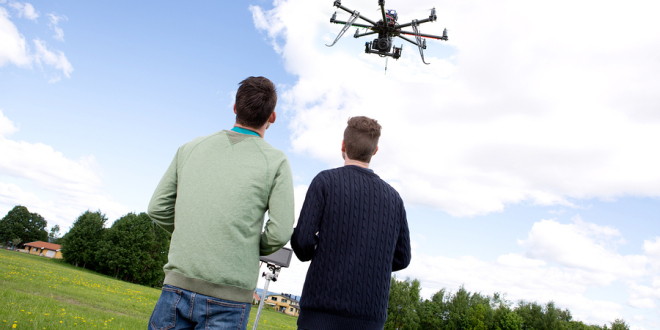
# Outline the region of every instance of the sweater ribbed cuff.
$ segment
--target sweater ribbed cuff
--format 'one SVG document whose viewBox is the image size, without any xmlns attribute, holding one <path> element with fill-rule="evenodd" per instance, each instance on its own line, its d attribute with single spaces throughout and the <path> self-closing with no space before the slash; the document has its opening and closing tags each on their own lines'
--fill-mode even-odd
<svg viewBox="0 0 660 330">
<path fill-rule="evenodd" d="M 386 319 L 381 322 L 368 320 L 364 320 L 346 317 L 324 313 L 323 312 L 301 309 L 297 324 L 301 328 L 312 330 L 335 330 L 339 329 L 344 330 L 383 330 Z"/>
<path fill-rule="evenodd" d="M 188 277 L 180 273 L 173 271 L 166 271 L 165 274 L 164 284 L 175 286 L 186 290 L 213 297 L 226 300 L 244 303 L 251 303 L 252 301 L 254 290 L 249 290 L 229 285 L 218 284 L 198 279 Z"/>
</svg>

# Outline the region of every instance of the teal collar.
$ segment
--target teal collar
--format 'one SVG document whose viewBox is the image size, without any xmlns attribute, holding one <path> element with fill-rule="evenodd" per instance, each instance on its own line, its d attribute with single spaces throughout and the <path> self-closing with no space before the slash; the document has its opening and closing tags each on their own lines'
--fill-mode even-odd
<svg viewBox="0 0 660 330">
<path fill-rule="evenodd" d="M 252 135 L 259 137 L 261 136 L 257 133 L 251 130 L 246 129 L 239 127 L 234 127 L 230 130 L 232 131 L 243 134 Z"/>
</svg>

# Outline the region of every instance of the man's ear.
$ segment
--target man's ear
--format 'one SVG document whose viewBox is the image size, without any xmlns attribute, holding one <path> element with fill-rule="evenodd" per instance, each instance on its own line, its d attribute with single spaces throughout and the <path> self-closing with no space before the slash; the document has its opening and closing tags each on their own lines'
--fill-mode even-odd
<svg viewBox="0 0 660 330">
<path fill-rule="evenodd" d="M 277 117 L 275 110 L 272 114 L 271 112 L 270 118 L 269 116 L 268 122 L 272 124 L 273 123 L 276 121 L 276 117 Z"/>
<path fill-rule="evenodd" d="M 236 106 L 234 102 L 233 109 L 234 113 L 237 114 L 236 110 Z"/>
<path fill-rule="evenodd" d="M 342 152 L 346 152 L 345 142 L 346 141 L 342 140 L 342 144 L 341 149 Z"/>
<path fill-rule="evenodd" d="M 374 151 L 373 155 L 376 155 L 377 151 L 378 153 L 379 147 L 377 146 L 375 151 Z"/>
</svg>

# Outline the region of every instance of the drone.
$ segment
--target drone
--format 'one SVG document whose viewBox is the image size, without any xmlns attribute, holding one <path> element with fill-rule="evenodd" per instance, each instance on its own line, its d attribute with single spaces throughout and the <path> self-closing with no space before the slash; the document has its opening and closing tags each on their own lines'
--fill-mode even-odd
<svg viewBox="0 0 660 330">
<path fill-rule="evenodd" d="M 377 54 L 382 57 L 391 57 L 397 60 L 401 56 L 403 44 L 399 47 L 394 46 L 392 41 L 394 37 L 398 37 L 417 46 L 423 63 L 428 64 L 424 58 L 423 50 L 426 49 L 426 42 L 425 38 L 448 41 L 447 30 L 445 27 L 442 36 L 423 34 L 419 32 L 419 25 L 423 23 L 436 21 L 437 19 L 435 8 L 432 8 L 429 18 L 418 20 L 413 20 L 409 23 L 401 24 L 397 24 L 398 16 L 395 10 L 385 10 L 385 0 L 379 0 L 378 3 L 382 16 L 381 20 L 375 22 L 361 15 L 358 11 L 348 9 L 341 4 L 341 0 L 334 0 L 334 6 L 351 14 L 350 18 L 346 21 L 341 21 L 336 19 L 337 11 L 332 16 L 329 22 L 337 24 L 343 24 L 344 26 L 332 44 L 326 46 L 330 47 L 334 46 L 337 42 L 352 25 L 358 28 L 354 34 L 354 38 L 378 34 L 378 38 L 365 43 L 365 52 L 369 54 Z M 369 25 L 355 22 L 359 18 L 371 24 Z M 359 28 L 364 28 L 371 31 L 364 33 L 360 33 Z M 414 36 L 415 40 L 411 40 L 403 35 Z M 405 31 L 401 29 L 411 27 L 413 31 Z"/>
</svg>

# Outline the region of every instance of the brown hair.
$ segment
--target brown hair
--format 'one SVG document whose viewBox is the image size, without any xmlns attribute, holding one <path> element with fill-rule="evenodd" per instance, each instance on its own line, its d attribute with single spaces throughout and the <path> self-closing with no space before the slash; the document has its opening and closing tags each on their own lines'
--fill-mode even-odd
<svg viewBox="0 0 660 330">
<path fill-rule="evenodd" d="M 236 109 L 236 123 L 253 128 L 258 128 L 265 124 L 275 108 L 277 101 L 277 94 L 274 84 L 268 79 L 264 77 L 253 77 L 251 76 L 240 82 L 236 97 L 235 105 Z"/>
<path fill-rule="evenodd" d="M 368 163 L 376 150 L 380 134 L 381 127 L 376 120 L 362 116 L 349 118 L 347 123 L 348 125 L 344 132 L 344 140 L 347 157 L 351 159 Z"/>
</svg>

